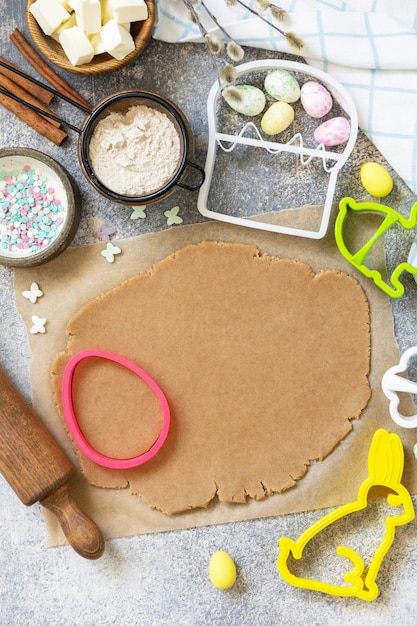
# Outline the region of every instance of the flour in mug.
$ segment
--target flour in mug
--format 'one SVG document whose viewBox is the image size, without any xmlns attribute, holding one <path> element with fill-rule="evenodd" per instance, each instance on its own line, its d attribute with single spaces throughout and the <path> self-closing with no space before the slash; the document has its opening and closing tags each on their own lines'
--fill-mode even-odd
<svg viewBox="0 0 417 626">
<path fill-rule="evenodd" d="M 98 122 L 90 140 L 89 153 L 92 166 L 96 175 L 107 188 L 122 195 L 131 196 L 142 196 L 153 192 L 163 187 L 174 175 L 179 163 L 181 151 L 180 137 L 173 123 L 165 113 L 145 105 L 134 105 L 125 113 L 112 113 Z"/>
</svg>

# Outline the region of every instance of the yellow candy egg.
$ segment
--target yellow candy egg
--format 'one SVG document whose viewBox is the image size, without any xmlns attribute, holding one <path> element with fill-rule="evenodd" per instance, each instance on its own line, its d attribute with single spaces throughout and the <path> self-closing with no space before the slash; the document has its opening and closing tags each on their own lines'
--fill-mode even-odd
<svg viewBox="0 0 417 626">
<path fill-rule="evenodd" d="M 360 171 L 361 182 L 370 195 L 376 198 L 381 198 L 387 196 L 392 191 L 393 185 L 393 181 L 391 176 L 387 170 L 380 164 L 373 162 L 368 162 L 363 164 Z"/>
<path fill-rule="evenodd" d="M 263 115 L 261 122 L 261 127 L 264 132 L 269 135 L 275 135 L 284 131 L 294 120 L 294 110 L 288 103 L 281 101 L 272 104 Z"/>
<path fill-rule="evenodd" d="M 211 583 L 217 588 L 222 589 L 227 589 L 233 586 L 236 580 L 236 566 L 229 554 L 223 551 L 217 551 L 211 557 L 209 565 L 209 575 Z"/>
</svg>

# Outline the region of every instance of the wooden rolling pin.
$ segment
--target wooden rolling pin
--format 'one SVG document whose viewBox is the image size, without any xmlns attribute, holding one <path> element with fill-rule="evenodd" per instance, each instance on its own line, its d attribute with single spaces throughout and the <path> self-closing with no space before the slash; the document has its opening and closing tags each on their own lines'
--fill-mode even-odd
<svg viewBox="0 0 417 626">
<path fill-rule="evenodd" d="M 70 494 L 68 480 L 74 470 L 74 466 L 10 380 L 0 368 L 0 471 L 23 503 L 29 506 L 38 501 L 57 516 L 58 520 L 69 543 L 82 557 L 89 559 L 98 559 L 104 551 L 104 541 L 101 532 L 93 520 L 82 512 Z"/>
</svg>

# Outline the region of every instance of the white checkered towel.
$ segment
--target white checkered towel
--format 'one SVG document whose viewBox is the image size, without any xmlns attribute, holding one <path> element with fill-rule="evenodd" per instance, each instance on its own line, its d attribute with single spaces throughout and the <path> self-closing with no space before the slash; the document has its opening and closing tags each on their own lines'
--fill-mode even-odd
<svg viewBox="0 0 417 626">
<path fill-rule="evenodd" d="M 275 0 L 274 3 L 287 10 L 290 18 L 283 23 L 275 22 L 280 28 L 297 33 L 305 41 L 302 54 L 306 61 L 328 73 L 345 86 L 351 94 L 357 107 L 360 127 L 412 190 L 417 194 L 417 3 L 412 0 Z M 271 27 L 239 5 L 229 9 L 223 0 L 205 0 L 206 5 L 235 40 L 243 45 L 290 53 L 295 50 Z M 182 0 L 158 0 L 157 20 L 153 37 L 166 42 L 202 42 L 198 26 L 190 22 Z M 203 10 L 198 9 L 209 32 L 217 31 Z M 253 8 L 253 0 L 245 0 L 245 4 Z M 271 20 L 269 11 L 262 14 Z"/>
</svg>

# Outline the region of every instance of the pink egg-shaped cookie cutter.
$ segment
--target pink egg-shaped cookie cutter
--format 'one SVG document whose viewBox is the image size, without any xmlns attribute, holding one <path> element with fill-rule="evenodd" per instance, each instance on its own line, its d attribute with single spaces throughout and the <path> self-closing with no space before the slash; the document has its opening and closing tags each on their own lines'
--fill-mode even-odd
<svg viewBox="0 0 417 626">
<path fill-rule="evenodd" d="M 153 458 L 163 445 L 167 437 L 170 425 L 170 409 L 164 393 L 158 385 L 148 373 L 131 361 L 119 355 L 107 351 L 91 349 L 79 352 L 69 360 L 64 370 L 62 382 L 62 401 L 64 417 L 72 438 L 84 455 L 97 464 L 112 469 L 129 469 L 143 464 Z M 163 418 L 162 427 L 157 439 L 147 451 L 134 457 L 126 458 L 118 458 L 106 456 L 98 451 L 89 443 L 81 429 L 74 411 L 72 396 L 72 388 L 75 369 L 81 361 L 93 357 L 105 359 L 121 365 L 129 369 L 145 382 L 155 394 L 160 404 Z"/>
</svg>

